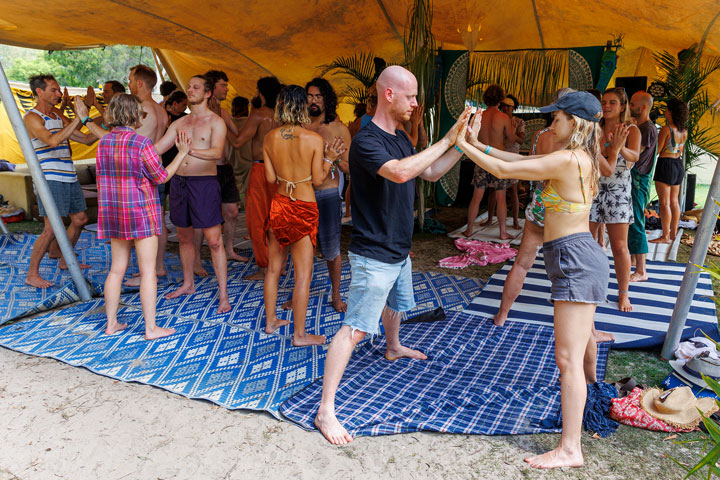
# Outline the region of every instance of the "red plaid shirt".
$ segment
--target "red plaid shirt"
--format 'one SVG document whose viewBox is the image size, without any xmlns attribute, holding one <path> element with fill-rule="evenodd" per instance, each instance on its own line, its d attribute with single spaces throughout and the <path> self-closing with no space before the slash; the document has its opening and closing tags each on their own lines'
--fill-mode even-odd
<svg viewBox="0 0 720 480">
<path fill-rule="evenodd" d="M 106 135 L 99 141 L 97 153 L 98 221 L 98 238 L 113 238 L 126 240 L 153 236 L 161 233 L 161 208 L 157 185 L 164 182 L 168 175 L 161 162 L 151 140 L 136 133 L 130 127 L 115 127 L 110 134 Z"/>
</svg>

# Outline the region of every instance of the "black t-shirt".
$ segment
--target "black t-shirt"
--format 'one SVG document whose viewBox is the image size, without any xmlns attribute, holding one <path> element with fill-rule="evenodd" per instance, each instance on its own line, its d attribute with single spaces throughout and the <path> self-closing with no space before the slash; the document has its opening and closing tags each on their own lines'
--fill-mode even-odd
<svg viewBox="0 0 720 480">
<path fill-rule="evenodd" d="M 177 148 L 174 144 L 161 156 L 163 166 L 166 167 L 172 162 L 179 152 Z M 183 112 L 179 115 L 174 115 L 168 112 L 169 117 L 169 121 L 168 125 L 177 120 L 185 116 L 187 113 Z"/>
<path fill-rule="evenodd" d="M 657 128 L 652 121 L 648 121 L 638 126 L 641 134 L 641 147 L 646 147 L 639 155 L 639 157 L 633 168 L 639 173 L 644 174 L 649 174 L 652 169 L 656 152 L 658 133 Z"/>
<path fill-rule="evenodd" d="M 376 172 L 388 161 L 394 159 L 399 160 L 416 153 L 407 134 L 396 129 L 395 136 L 384 131 L 371 121 L 358 132 L 352 141 L 349 153 L 349 163 L 352 182 L 351 200 L 353 229 L 349 251 L 386 263 L 398 263 L 407 258 L 411 245 L 414 222 L 413 208 L 415 189 L 414 179 L 404 183 L 396 183 L 381 176 Z"/>
</svg>

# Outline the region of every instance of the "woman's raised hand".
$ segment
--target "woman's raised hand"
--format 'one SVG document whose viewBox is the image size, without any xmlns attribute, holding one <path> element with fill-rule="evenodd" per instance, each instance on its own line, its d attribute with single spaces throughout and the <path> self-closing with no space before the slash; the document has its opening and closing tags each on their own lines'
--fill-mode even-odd
<svg viewBox="0 0 720 480">
<path fill-rule="evenodd" d="M 186 154 L 190 151 L 190 147 L 192 142 L 191 138 L 187 132 L 183 130 L 179 130 L 176 136 L 175 140 L 175 144 L 177 148 L 180 153 Z"/>
<path fill-rule="evenodd" d="M 325 143 L 324 156 L 329 160 L 333 162 L 337 161 L 340 157 L 346 150 L 344 142 L 340 137 L 335 137 L 332 143 Z"/>
<path fill-rule="evenodd" d="M 614 131 L 610 132 L 608 136 L 608 140 L 610 144 L 610 148 L 614 151 L 619 152 L 625 145 L 629 132 L 630 126 L 623 123 L 619 123 L 615 128 Z"/>
<path fill-rule="evenodd" d="M 475 146 L 477 143 L 482 121 L 482 110 L 478 109 L 470 121 L 469 127 L 467 128 L 466 137 L 467 141 Z"/>
</svg>

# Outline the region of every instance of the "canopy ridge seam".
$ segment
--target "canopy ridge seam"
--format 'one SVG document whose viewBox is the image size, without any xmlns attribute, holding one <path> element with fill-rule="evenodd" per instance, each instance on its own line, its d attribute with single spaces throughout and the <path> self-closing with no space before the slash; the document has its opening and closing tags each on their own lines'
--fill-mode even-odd
<svg viewBox="0 0 720 480">
<path fill-rule="evenodd" d="M 537 8 L 535 0 L 531 0 L 532 5 L 535 19 L 539 36 L 540 40 L 541 46 L 544 50 L 545 46 L 544 39 L 539 17 Z"/>
<path fill-rule="evenodd" d="M 213 38 L 198 31 L 176 22 L 167 18 L 117 0 L 108 0 L 108 1 L 139 12 L 146 15 L 159 19 L 176 26 L 201 37 L 222 46 L 243 57 L 268 73 L 274 76 L 274 73 L 267 68 L 230 45 L 217 39 Z"/>
<path fill-rule="evenodd" d="M 400 41 L 404 43 L 403 36 L 399 32 L 396 27 L 383 4 L 382 0 L 376 0 L 387 22 L 395 35 Z"/>
</svg>

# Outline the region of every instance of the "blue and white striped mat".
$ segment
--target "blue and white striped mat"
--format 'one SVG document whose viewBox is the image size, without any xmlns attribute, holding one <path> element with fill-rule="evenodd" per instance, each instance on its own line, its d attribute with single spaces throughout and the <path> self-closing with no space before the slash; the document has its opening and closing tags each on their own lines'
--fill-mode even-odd
<svg viewBox="0 0 720 480">
<path fill-rule="evenodd" d="M 384 359 L 385 337 L 380 337 L 373 343 L 367 343 L 353 354 L 336 395 L 336 415 L 352 436 L 371 436 L 421 431 L 431 431 L 468 434 L 526 434 L 558 431 L 542 421 L 559 418 L 560 392 L 559 376 L 554 357 L 554 335 L 551 327 L 512 322 L 505 327 L 495 327 L 490 319 L 458 312 L 451 315 L 445 321 L 403 325 L 400 331 L 402 344 L 421 350 L 428 355 L 428 361 L 401 359 L 391 362 Z M 315 430 L 313 422 L 320 402 L 322 382 L 318 381 L 285 402 L 279 409 L 284 416 L 307 430 Z M 597 377 L 603 380 L 610 343 L 600 343 L 598 347 Z"/>
<path fill-rule="evenodd" d="M 595 314 L 596 329 L 613 333 L 616 339 L 614 346 L 628 348 L 644 348 L 663 344 L 685 269 L 685 263 L 647 262 L 647 269 L 649 278 L 648 282 L 630 283 L 630 299 L 633 306 L 633 312 L 620 312 L 617 307 L 618 297 L 613 258 L 610 258 L 610 278 L 608 303 L 599 305 Z M 546 274 L 543 257 L 540 251 L 524 283 L 523 288 L 508 316 L 508 323 L 520 322 L 530 324 L 553 325 L 553 307 L 550 301 L 550 282 Z M 703 272 L 700 277 L 683 334 L 683 339 L 698 335 L 701 331 L 716 339 L 720 339 L 710 276 Z M 472 301 L 465 310 L 467 314 L 493 317 L 499 308 L 504 284 L 512 264 L 508 263 L 491 277 L 481 294 Z"/>
</svg>

